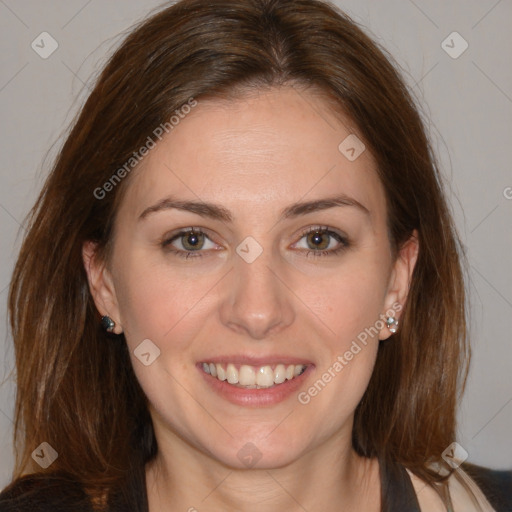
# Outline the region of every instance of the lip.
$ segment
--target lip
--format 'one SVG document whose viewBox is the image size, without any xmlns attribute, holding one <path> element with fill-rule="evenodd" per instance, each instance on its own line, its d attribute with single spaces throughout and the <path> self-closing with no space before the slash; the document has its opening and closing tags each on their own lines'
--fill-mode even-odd
<svg viewBox="0 0 512 512">
<path fill-rule="evenodd" d="M 313 371 L 315 367 L 314 363 L 300 359 L 285 357 L 254 358 L 243 356 L 225 357 L 209 358 L 197 363 L 196 367 L 201 374 L 207 386 L 222 398 L 233 404 L 248 407 L 262 407 L 275 405 L 287 399 L 298 391 L 298 390 Z M 303 364 L 307 365 L 306 370 L 300 375 L 270 388 L 250 389 L 239 388 L 206 373 L 202 370 L 202 362 L 217 363 L 230 362 L 236 364 L 244 364 L 256 366 L 261 366 L 265 364 L 283 363 L 284 364 Z"/>
</svg>

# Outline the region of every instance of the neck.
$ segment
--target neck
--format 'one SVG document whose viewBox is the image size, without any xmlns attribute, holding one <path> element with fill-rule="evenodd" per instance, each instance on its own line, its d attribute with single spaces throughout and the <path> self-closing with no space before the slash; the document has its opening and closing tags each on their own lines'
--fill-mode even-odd
<svg viewBox="0 0 512 512">
<path fill-rule="evenodd" d="M 161 512 L 169 510 L 197 511 L 210 510 L 260 512 L 264 503 L 264 509 L 269 512 L 316 510 L 353 512 L 363 510 L 371 512 L 380 510 L 380 478 L 377 460 L 359 457 L 343 437 L 337 436 L 283 467 L 243 469 L 231 468 L 192 447 L 180 438 L 172 438 L 172 443 L 166 445 L 159 444 L 159 452 L 156 457 L 146 468 L 146 478 L 149 512 Z"/>
</svg>

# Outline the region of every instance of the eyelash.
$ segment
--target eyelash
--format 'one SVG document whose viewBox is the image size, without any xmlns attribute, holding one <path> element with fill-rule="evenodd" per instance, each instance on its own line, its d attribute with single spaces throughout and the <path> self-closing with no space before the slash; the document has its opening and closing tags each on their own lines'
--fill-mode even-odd
<svg viewBox="0 0 512 512">
<path fill-rule="evenodd" d="M 336 232 L 330 229 L 326 226 L 315 226 L 307 229 L 302 232 L 299 240 L 311 233 L 317 232 L 323 234 L 327 234 L 340 243 L 339 247 L 329 250 L 306 250 L 306 257 L 311 257 L 315 258 L 319 257 L 334 256 L 339 254 L 345 250 L 350 246 L 349 240 Z M 207 234 L 199 228 L 189 228 L 182 230 L 170 238 L 161 242 L 161 247 L 183 259 L 196 258 L 202 258 L 201 250 L 195 251 L 186 251 L 174 249 L 170 244 L 175 240 L 191 233 L 195 233 L 200 235 L 204 235 L 208 238 Z"/>
</svg>

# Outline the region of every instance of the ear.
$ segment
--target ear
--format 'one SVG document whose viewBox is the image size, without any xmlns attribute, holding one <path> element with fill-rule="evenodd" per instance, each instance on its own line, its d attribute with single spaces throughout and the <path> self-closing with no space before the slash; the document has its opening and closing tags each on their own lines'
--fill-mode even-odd
<svg viewBox="0 0 512 512">
<path fill-rule="evenodd" d="M 398 321 L 400 317 L 399 313 L 403 308 L 406 302 L 408 294 L 413 271 L 417 260 L 419 249 L 418 233 L 415 229 L 411 236 L 401 247 L 393 266 L 385 299 L 385 316 L 394 316 Z M 379 340 L 385 340 L 393 334 L 385 324 L 379 334 Z"/>
<path fill-rule="evenodd" d="M 90 241 L 85 241 L 82 247 L 82 256 L 84 265 L 88 278 L 89 288 L 97 309 L 99 313 L 102 317 L 108 315 L 115 322 L 114 333 L 121 334 L 123 331 L 120 321 L 119 309 L 115 289 L 111 275 L 106 266 L 106 262 L 100 260 L 97 255 L 97 243 Z"/>
</svg>

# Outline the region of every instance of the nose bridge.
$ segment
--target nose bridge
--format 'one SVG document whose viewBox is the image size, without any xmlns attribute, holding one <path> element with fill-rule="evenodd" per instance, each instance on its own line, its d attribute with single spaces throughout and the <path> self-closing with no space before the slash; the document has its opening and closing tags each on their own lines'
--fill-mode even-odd
<svg viewBox="0 0 512 512">
<path fill-rule="evenodd" d="M 244 331 L 255 339 L 260 339 L 277 330 L 284 328 L 292 322 L 294 314 L 287 289 L 276 275 L 280 274 L 279 258 L 275 258 L 271 248 L 264 248 L 249 236 L 238 247 L 233 259 L 233 267 L 229 289 L 223 301 L 221 308 L 221 319 L 223 323 L 233 329 Z"/>
</svg>

